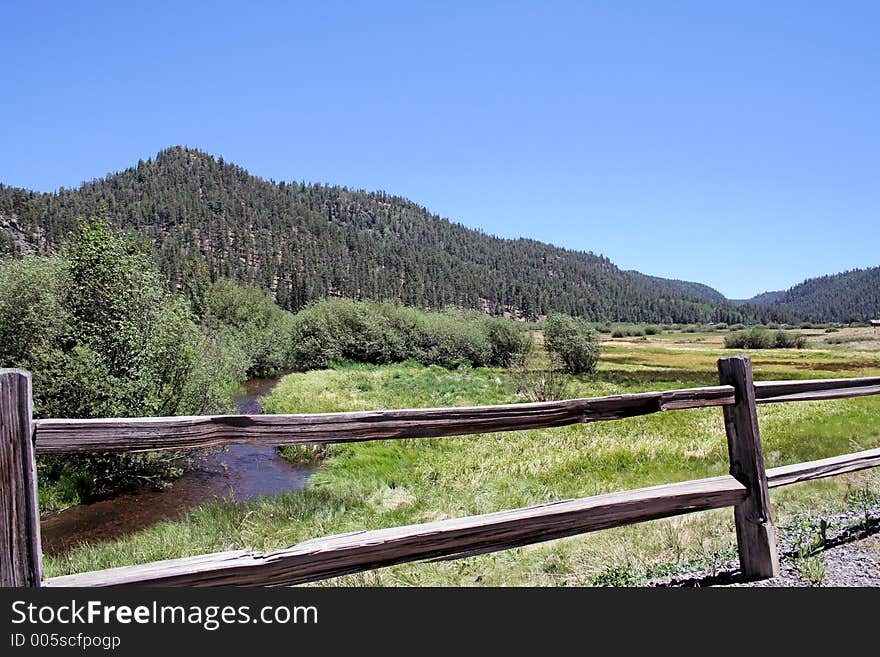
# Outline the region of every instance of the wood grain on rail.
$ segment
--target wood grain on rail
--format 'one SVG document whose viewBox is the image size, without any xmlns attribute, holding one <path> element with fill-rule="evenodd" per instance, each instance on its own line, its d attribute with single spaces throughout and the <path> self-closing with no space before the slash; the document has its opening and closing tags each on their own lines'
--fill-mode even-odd
<svg viewBox="0 0 880 657">
<path fill-rule="evenodd" d="M 757 404 L 801 401 L 813 401 L 864 396 L 880 394 L 880 377 L 864 377 L 860 378 L 767 381 L 755 382 L 755 395 Z"/>
<path fill-rule="evenodd" d="M 772 488 L 818 479 L 880 466 L 880 449 L 873 449 L 812 461 L 772 468 L 767 470 L 768 487 Z"/>
<path fill-rule="evenodd" d="M 472 407 L 366 411 L 291 415 L 238 415 L 95 419 L 45 419 L 35 421 L 36 454 L 78 453 L 106 451 L 148 451 L 210 447 L 228 444 L 286 445 L 347 442 L 384 439 L 424 438 L 555 427 L 586 422 L 618 419 L 669 410 L 734 404 L 734 392 L 731 386 L 708 387 L 557 401 Z"/>
<path fill-rule="evenodd" d="M 412 561 L 435 558 L 453 558 L 505 549 L 632 523 L 738 504 L 746 495 L 745 487 L 729 475 L 615 493 L 481 515 L 408 526 L 351 533 L 306 541 L 271 554 L 238 550 L 51 578 L 43 585 L 76 587 L 126 585 L 195 586 L 297 584 Z"/>
</svg>

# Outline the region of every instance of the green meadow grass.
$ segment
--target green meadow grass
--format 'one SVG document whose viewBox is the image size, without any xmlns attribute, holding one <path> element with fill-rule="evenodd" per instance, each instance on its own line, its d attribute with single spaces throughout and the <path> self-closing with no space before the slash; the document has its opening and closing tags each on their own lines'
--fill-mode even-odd
<svg viewBox="0 0 880 657">
<path fill-rule="evenodd" d="M 119 541 L 80 547 L 45 560 L 47 576 L 235 548 L 275 549 L 322 535 L 430 521 L 727 473 L 728 465 L 721 409 L 690 409 L 621 420 L 549 429 L 437 439 L 382 441 L 332 446 L 310 489 L 244 504 L 221 502 L 199 508 L 182 521 L 162 523 Z M 709 564 L 730 553 L 735 539 L 730 508 L 640 524 L 452 562 L 407 564 L 325 582 L 331 585 L 587 585 L 619 580 L 633 565 L 659 573 L 686 563 Z M 388 366 L 343 365 L 334 369 L 287 375 L 263 405 L 267 412 L 291 413 L 393 408 L 481 405 L 521 401 L 506 370 L 489 368 L 452 370 L 406 363 Z M 768 467 L 880 446 L 880 398 L 867 398 L 761 406 L 759 416 Z M 721 349 L 673 348 L 661 341 L 647 341 L 643 346 L 606 344 L 598 373 L 592 377 L 571 377 L 570 394 L 579 397 L 717 384 L 715 360 L 732 352 Z M 880 375 L 880 354 L 782 350 L 752 353 L 756 379 L 815 378 Z M 866 484 L 877 487 L 876 475 L 856 474 L 772 491 L 774 510 L 779 523 L 807 512 L 829 513 L 845 507 L 848 492 Z M 302 457 L 302 450 L 288 450 L 292 460 Z"/>
</svg>

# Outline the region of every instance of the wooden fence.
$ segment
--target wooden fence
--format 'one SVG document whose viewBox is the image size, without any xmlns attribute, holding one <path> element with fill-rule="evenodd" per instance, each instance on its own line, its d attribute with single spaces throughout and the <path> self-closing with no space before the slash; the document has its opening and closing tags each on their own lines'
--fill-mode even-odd
<svg viewBox="0 0 880 657">
<path fill-rule="evenodd" d="M 718 360 L 720 386 L 561 401 L 463 408 L 423 409 L 294 415 L 218 416 L 80 420 L 33 420 L 30 375 L 21 369 L 0 371 L 0 586 L 33 586 L 181 585 L 188 586 L 297 584 L 417 560 L 436 558 L 452 559 L 540 542 L 611 527 L 733 505 L 741 570 L 745 579 L 768 578 L 780 572 L 768 489 L 880 465 L 880 448 L 765 470 L 756 410 L 757 404 L 855 397 L 880 393 L 880 378 L 754 382 L 750 360 L 743 355 Z M 443 521 L 333 536 L 306 541 L 272 553 L 237 550 L 42 579 L 35 459 L 39 454 L 172 450 L 244 443 L 287 445 L 448 436 L 553 427 L 692 408 L 722 407 L 731 466 L 729 475 L 670 484 Z"/>
</svg>

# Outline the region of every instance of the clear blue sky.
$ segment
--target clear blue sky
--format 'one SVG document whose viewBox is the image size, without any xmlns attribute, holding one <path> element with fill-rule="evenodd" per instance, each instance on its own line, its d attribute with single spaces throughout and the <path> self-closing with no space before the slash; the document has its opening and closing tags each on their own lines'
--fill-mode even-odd
<svg viewBox="0 0 880 657">
<path fill-rule="evenodd" d="M 807 277 L 880 263 L 880 2 L 628 2 L 251 2 L 4 2 L 0 56 L 0 182 L 48 192 L 125 168 L 169 145 L 184 144 L 222 156 L 265 178 L 326 182 L 404 195 L 449 218 L 500 236 L 524 236 L 606 255 L 623 268 L 708 283 L 732 298 L 787 287 Z"/>
</svg>

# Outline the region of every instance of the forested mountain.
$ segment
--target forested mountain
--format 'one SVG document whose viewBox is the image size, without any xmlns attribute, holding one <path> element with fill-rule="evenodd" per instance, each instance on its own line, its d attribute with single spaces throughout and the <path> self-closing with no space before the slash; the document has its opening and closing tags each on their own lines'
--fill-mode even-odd
<svg viewBox="0 0 880 657">
<path fill-rule="evenodd" d="M 745 302 L 760 307 L 757 312 L 770 314 L 788 321 L 829 321 L 838 322 L 863 321 L 880 317 L 880 267 L 856 269 L 837 274 L 808 279 L 784 292 L 767 292 Z"/>
<path fill-rule="evenodd" d="M 411 306 L 438 308 L 454 305 L 534 319 L 555 310 L 593 320 L 665 322 L 747 321 L 756 319 L 838 321 L 879 314 L 877 270 L 855 271 L 802 283 L 775 300 L 770 293 L 735 305 L 716 290 L 698 283 L 665 279 L 619 269 L 605 257 L 573 251 L 527 239 L 500 239 L 449 221 L 402 197 L 329 185 L 267 181 L 251 175 L 243 168 L 195 150 L 175 146 L 129 169 L 56 193 L 41 193 L 0 185 L 0 252 L 51 252 L 74 226 L 78 217 L 103 214 L 121 226 L 138 232 L 155 243 L 159 264 L 172 281 L 182 283 L 202 259 L 211 278 L 230 277 L 267 288 L 281 306 L 295 311 L 313 300 L 331 297 L 396 301 Z"/>
<path fill-rule="evenodd" d="M 19 251 L 29 245 L 38 252 L 49 252 L 73 228 L 77 217 L 102 213 L 121 226 L 140 232 L 156 244 L 160 265 L 172 280 L 182 281 L 193 258 L 203 257 L 212 277 L 224 276 L 258 284 L 271 291 L 281 306 L 295 310 L 315 299 L 337 296 L 359 299 L 395 300 L 407 305 L 435 308 L 453 305 L 483 309 L 490 313 L 534 317 L 556 310 L 594 320 L 677 322 L 748 320 L 748 312 L 725 304 L 709 303 L 678 284 L 623 271 L 602 256 L 563 249 L 528 239 L 509 240 L 493 237 L 433 215 L 426 208 L 400 197 L 327 185 L 265 181 L 247 173 L 244 169 L 198 151 L 175 146 L 130 169 L 56 193 L 39 193 L 0 185 L 0 248 Z"/>
</svg>

